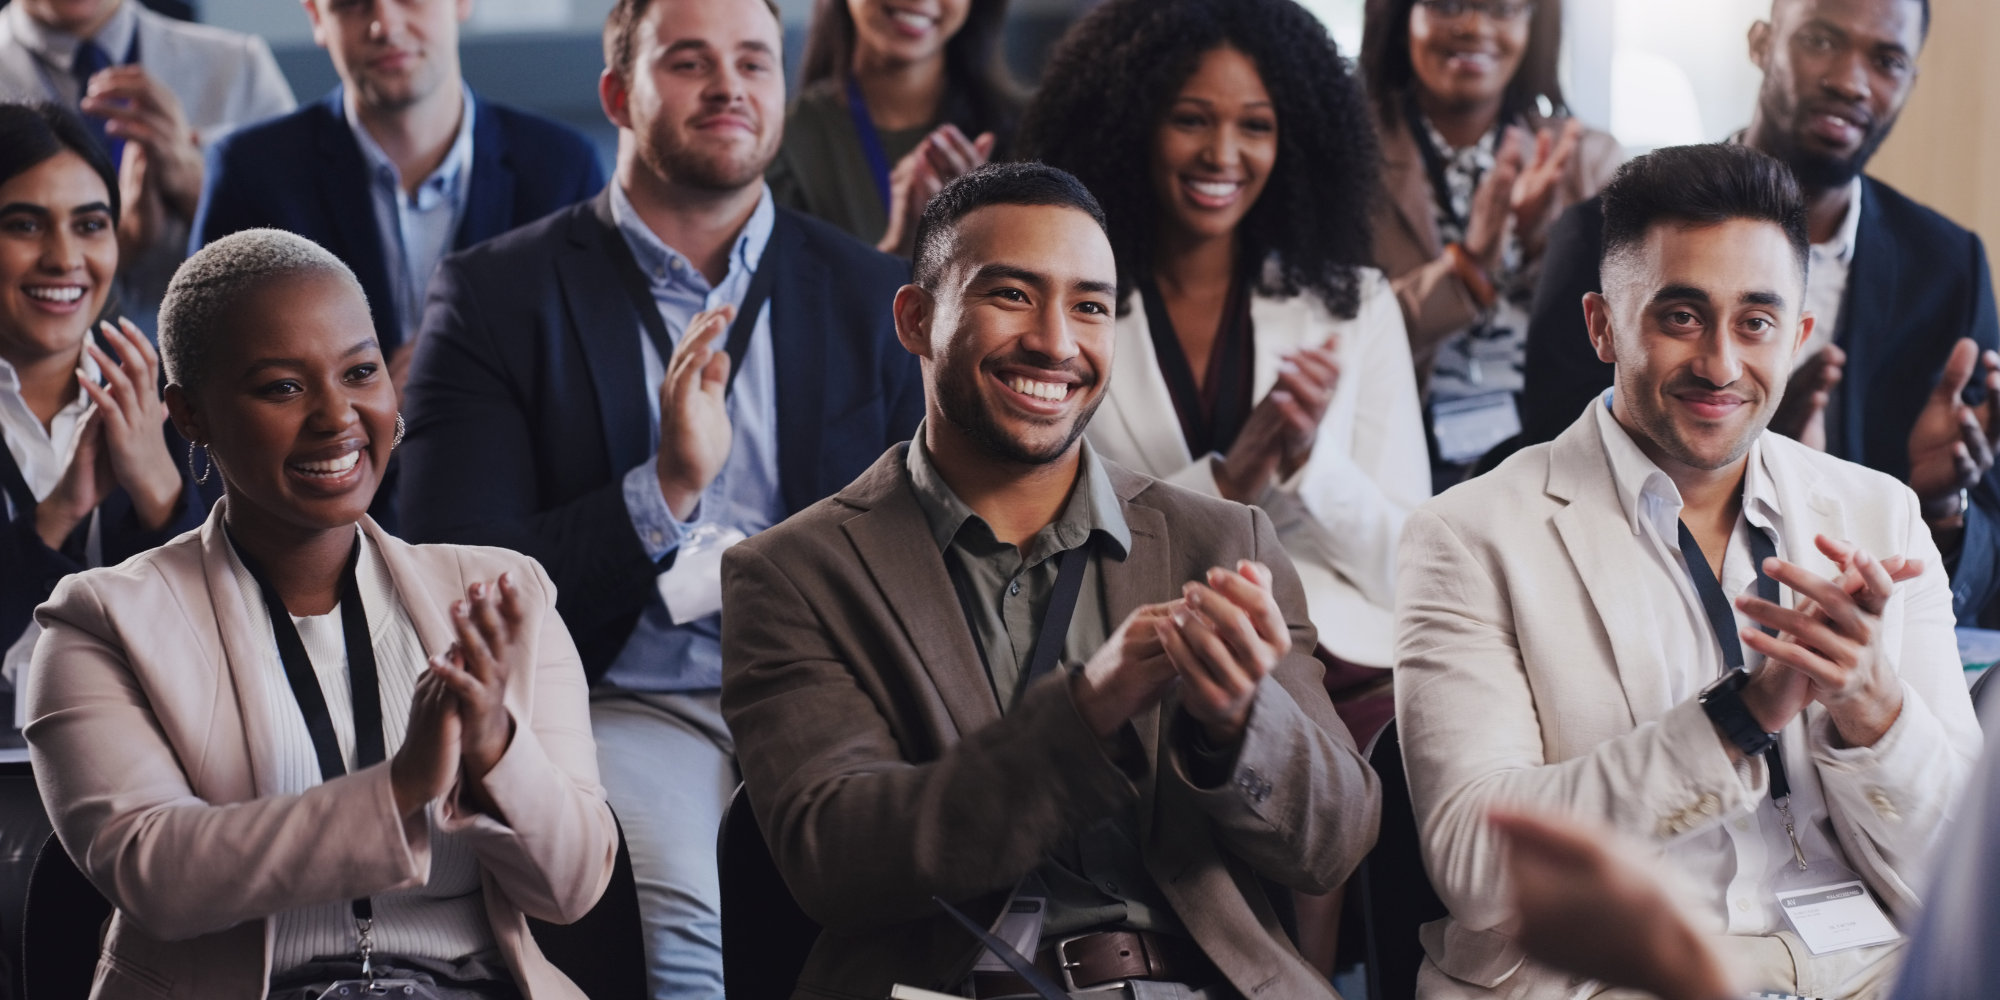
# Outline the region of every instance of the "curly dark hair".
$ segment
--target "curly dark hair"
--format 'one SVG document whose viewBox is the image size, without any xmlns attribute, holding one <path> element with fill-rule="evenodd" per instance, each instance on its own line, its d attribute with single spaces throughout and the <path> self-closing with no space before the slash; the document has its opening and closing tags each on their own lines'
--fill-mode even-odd
<svg viewBox="0 0 2000 1000">
<path fill-rule="evenodd" d="M 1252 58 L 1274 103 L 1279 126 L 1277 159 L 1265 190 L 1237 229 L 1241 265 L 1263 294 L 1290 297 L 1311 290 L 1337 317 L 1352 318 L 1359 309 L 1361 267 L 1373 263 L 1369 211 L 1379 185 L 1377 143 L 1361 88 L 1320 21 L 1292 0 L 1107 0 L 1076 23 L 1053 51 L 1039 90 L 1023 119 L 1017 147 L 1022 158 L 1040 160 L 1076 175 L 1100 199 L 1108 217 L 1119 273 L 1121 310 L 1133 286 L 1151 270 L 1161 209 L 1149 179 L 1156 132 L 1170 105 L 1205 53 L 1227 43 Z"/>
</svg>

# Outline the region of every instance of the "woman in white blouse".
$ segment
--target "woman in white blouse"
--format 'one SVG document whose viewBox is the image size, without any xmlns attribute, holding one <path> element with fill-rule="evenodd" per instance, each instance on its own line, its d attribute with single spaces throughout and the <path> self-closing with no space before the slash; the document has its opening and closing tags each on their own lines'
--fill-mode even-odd
<svg viewBox="0 0 2000 1000">
<path fill-rule="evenodd" d="M 395 396 L 360 287 L 344 265 L 307 239 L 271 230 L 249 230 L 211 244 L 185 262 L 168 289 L 160 323 L 170 413 L 185 437 L 206 447 L 225 494 L 202 528 L 116 566 L 69 576 L 37 612 L 42 627 L 28 684 L 28 737 L 45 803 L 65 850 L 117 909 L 105 936 L 92 996 L 312 1000 L 338 980 L 384 977 L 415 982 L 418 1000 L 581 1000 L 583 994 L 538 952 L 525 918 L 568 923 L 589 910 L 609 880 L 617 834 L 597 777 L 584 677 L 547 576 L 532 559 L 502 549 L 407 544 L 381 531 L 365 514 L 400 432 Z"/>
<path fill-rule="evenodd" d="M 1078 24 L 1059 48 L 1023 125 L 1024 155 L 1067 169 L 1085 182 L 1105 205 L 1118 260 L 1122 304 L 1110 392 L 1086 432 L 1102 456 L 1181 486 L 1263 507 L 1271 515 L 1306 587 L 1311 616 L 1345 686 L 1384 682 L 1390 658 L 1395 552 L 1403 521 L 1430 494 L 1427 452 L 1402 315 L 1388 284 L 1369 262 L 1367 211 L 1376 182 L 1375 143 L 1360 91 L 1319 22 L 1291 0 L 1109 0 Z"/>
</svg>

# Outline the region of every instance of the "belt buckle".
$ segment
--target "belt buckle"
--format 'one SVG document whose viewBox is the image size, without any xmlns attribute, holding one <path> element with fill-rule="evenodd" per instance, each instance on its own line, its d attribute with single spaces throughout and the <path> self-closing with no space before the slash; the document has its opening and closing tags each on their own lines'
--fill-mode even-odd
<svg viewBox="0 0 2000 1000">
<path fill-rule="evenodd" d="M 1061 982 L 1066 991 L 1072 993 L 1121 990 L 1129 986 L 1129 980 L 1119 980 L 1096 984 L 1087 988 L 1078 985 L 1071 970 L 1080 967 L 1081 963 L 1071 962 L 1067 956 L 1066 949 L 1068 945 L 1093 934 L 1086 933 L 1059 939 L 1053 947 Z"/>
</svg>

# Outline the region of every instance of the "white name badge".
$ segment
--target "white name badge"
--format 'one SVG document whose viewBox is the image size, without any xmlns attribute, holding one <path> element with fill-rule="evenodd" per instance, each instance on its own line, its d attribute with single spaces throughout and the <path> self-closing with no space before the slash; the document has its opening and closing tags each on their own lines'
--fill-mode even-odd
<svg viewBox="0 0 2000 1000">
<path fill-rule="evenodd" d="M 1894 942 L 1902 936 L 1882 911 L 1864 883 L 1850 873 L 1838 871 L 1847 878 L 1838 881 L 1814 880 L 1819 883 L 1778 889 L 1776 897 L 1791 926 L 1814 955 L 1820 956 L 1853 948 Z"/>
<path fill-rule="evenodd" d="M 1522 429 L 1514 394 L 1505 390 L 1451 400 L 1434 400 L 1432 404 L 1433 427 L 1441 458 L 1456 465 L 1472 462 L 1500 443 L 1518 434 Z"/>
<path fill-rule="evenodd" d="M 1042 897 L 1018 896 L 1011 901 L 1009 909 L 994 931 L 994 935 L 1011 946 L 1024 957 L 1032 961 L 1038 949 L 1047 901 Z M 973 971 L 1008 973 L 1013 971 L 1003 960 L 990 949 L 984 949 L 973 967 Z"/>
<path fill-rule="evenodd" d="M 675 625 L 684 625 L 719 612 L 722 607 L 720 567 L 723 552 L 747 537 L 741 530 L 703 524 L 689 534 L 680 545 L 672 567 L 656 577 L 656 586 Z"/>
</svg>

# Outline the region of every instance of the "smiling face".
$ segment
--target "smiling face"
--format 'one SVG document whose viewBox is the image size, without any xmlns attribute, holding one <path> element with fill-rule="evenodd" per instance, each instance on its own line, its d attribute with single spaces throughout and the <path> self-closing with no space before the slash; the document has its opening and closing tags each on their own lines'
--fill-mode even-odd
<svg viewBox="0 0 2000 1000">
<path fill-rule="evenodd" d="M 389 110 L 403 109 L 422 101 L 459 74 L 458 39 L 459 25 L 471 15 L 472 0 L 304 0 L 316 43 L 327 50 L 343 82 L 365 107 Z"/>
<path fill-rule="evenodd" d="M 1774 6 L 1772 23 L 1759 23 L 1751 33 L 1752 58 L 1765 73 L 1751 134 L 1754 146 L 1791 165 L 1803 185 L 1825 188 L 1841 186 L 1856 176 L 1887 137 L 1916 80 L 1915 58 L 1922 43 L 1922 8 L 1915 0 L 1782 0 Z"/>
<path fill-rule="evenodd" d="M 1642 436 L 1641 448 L 1664 467 L 1670 461 L 1693 469 L 1718 470 L 1740 459 L 1772 418 L 1784 391 L 1795 353 L 1811 330 L 1811 320 L 1802 314 L 1804 275 L 1783 229 L 1773 223 L 1739 219 L 1698 227 L 1667 220 L 1651 226 L 1644 243 L 1605 263 L 1606 294 L 1586 297 L 1586 316 L 1599 359 L 1616 364 L 1614 408 L 1621 424 Z"/>
<path fill-rule="evenodd" d="M 1522 62 L 1529 41 L 1532 15 L 1525 5 L 1511 4 L 1506 19 L 1485 12 L 1469 11 L 1457 18 L 1443 18 L 1421 2 L 1411 7 L 1408 32 L 1411 62 L 1418 85 L 1433 99 L 1449 107 L 1471 107 L 1500 100 Z"/>
<path fill-rule="evenodd" d="M 396 416 L 396 395 L 379 348 L 365 298 L 354 284 L 333 274 L 308 272 L 278 278 L 242 299 L 225 313 L 226 331 L 216 334 L 206 376 L 193 400 L 177 386 L 169 387 L 168 402 L 180 431 L 191 440 L 206 444 L 228 490 L 231 516 L 250 515 L 311 532 L 352 524 L 367 512 L 390 456 Z"/>
<path fill-rule="evenodd" d="M 1157 131 L 1151 166 L 1153 187 L 1164 208 L 1166 227 L 1188 237 L 1209 238 L 1230 234 L 1252 208 L 1268 182 L 1278 155 L 1278 123 L 1273 103 L 1253 60 L 1227 43 L 1205 53 L 1168 108 Z"/>
<path fill-rule="evenodd" d="M 65 150 L 0 184 L 0 356 L 20 368 L 57 355 L 78 357 L 91 322 L 103 308 L 118 262 L 118 247 L 105 183 L 80 155 Z"/>
<path fill-rule="evenodd" d="M 871 59 L 891 65 L 906 65 L 941 56 L 947 42 L 963 27 L 971 8 L 971 0 L 845 0 L 855 26 L 857 48 Z"/>
<path fill-rule="evenodd" d="M 77 37 L 90 37 L 115 15 L 121 0 L 22 0 L 26 13 L 38 23 Z"/>
<path fill-rule="evenodd" d="M 599 91 L 607 115 L 621 130 L 621 160 L 628 147 L 644 167 L 665 182 L 701 190 L 732 191 L 760 182 L 782 139 L 784 92 L 780 27 L 761 0 L 653 0 L 634 32 L 630 79 L 606 70 Z"/>
<path fill-rule="evenodd" d="M 1052 206 L 989 205 L 971 212 L 957 223 L 950 256 L 932 294 L 912 284 L 899 291 L 896 302 L 897 333 L 905 347 L 922 358 L 931 420 L 950 423 L 993 459 L 1026 466 L 1045 465 L 1068 456 L 1107 390 L 1113 353 L 1116 268 L 1108 239 L 1096 222 L 1081 210 Z"/>
</svg>

